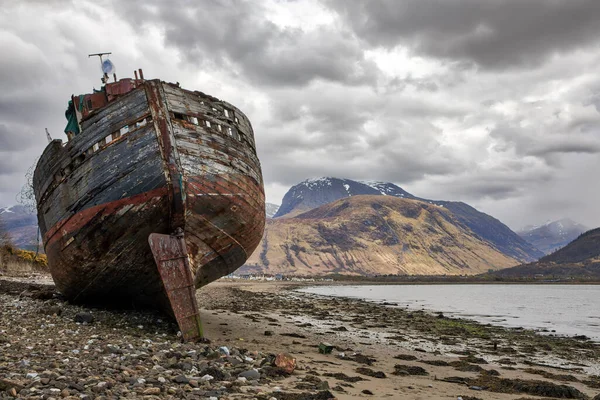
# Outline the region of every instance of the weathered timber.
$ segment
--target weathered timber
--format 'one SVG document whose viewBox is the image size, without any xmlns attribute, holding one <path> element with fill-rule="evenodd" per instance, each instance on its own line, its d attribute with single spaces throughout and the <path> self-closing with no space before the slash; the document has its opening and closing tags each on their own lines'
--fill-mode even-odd
<svg viewBox="0 0 600 400">
<path fill-rule="evenodd" d="M 161 276 L 172 310 L 180 328 L 184 340 L 196 340 L 203 336 L 199 312 L 195 296 L 195 288 L 189 265 L 183 232 L 180 228 L 175 235 L 166 235 L 154 233 L 149 236 L 149 243 Z"/>
<path fill-rule="evenodd" d="M 111 93 L 98 109 L 84 108 L 80 122 L 81 132 L 65 143 L 54 139 L 44 151 L 34 173 L 34 190 L 38 206 L 38 219 L 51 272 L 59 291 L 72 300 L 85 302 L 151 305 L 175 314 L 148 243 L 150 234 L 171 235 L 178 227 L 182 231 L 189 262 L 190 276 L 197 288 L 238 269 L 256 248 L 262 236 L 265 221 L 263 184 L 260 163 L 256 155 L 253 130 L 247 117 L 233 105 L 200 92 L 188 91 L 176 85 L 154 80 L 135 79 L 105 91 Z M 83 107 L 95 105 L 84 102 Z"/>
</svg>

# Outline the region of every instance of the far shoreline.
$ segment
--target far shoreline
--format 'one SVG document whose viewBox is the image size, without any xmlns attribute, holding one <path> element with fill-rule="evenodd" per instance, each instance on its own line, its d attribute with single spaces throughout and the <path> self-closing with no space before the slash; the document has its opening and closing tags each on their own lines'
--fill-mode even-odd
<svg viewBox="0 0 600 400">
<path fill-rule="evenodd" d="M 445 279 L 438 276 L 414 275 L 405 278 L 375 277 L 371 278 L 362 276 L 354 278 L 353 276 L 345 275 L 341 275 L 333 277 L 329 276 L 291 276 L 281 279 L 277 279 L 272 276 L 265 275 L 263 276 L 248 277 L 244 276 L 226 277 L 221 278 L 222 281 L 245 282 L 267 281 L 288 282 L 302 285 L 306 284 L 333 285 L 440 285 L 473 285 L 477 284 L 492 285 L 513 285 L 517 284 L 526 285 L 600 285 L 600 281 L 550 280 L 551 281 L 531 280 L 480 280 L 474 279 L 470 276 L 449 276 Z"/>
</svg>

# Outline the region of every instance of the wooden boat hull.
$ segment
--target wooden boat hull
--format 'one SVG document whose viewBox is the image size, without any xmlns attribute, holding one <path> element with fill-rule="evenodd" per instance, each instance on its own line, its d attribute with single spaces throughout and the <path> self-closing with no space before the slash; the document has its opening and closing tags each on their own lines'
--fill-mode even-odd
<svg viewBox="0 0 600 400">
<path fill-rule="evenodd" d="M 157 80 L 137 82 L 134 89 L 101 109 L 89 114 L 82 124 L 82 132 L 65 145 L 56 140 L 49 144 L 39 161 L 34 176 L 34 189 L 38 206 L 38 218 L 51 273 L 59 291 L 72 300 L 86 302 L 149 305 L 169 310 L 170 306 L 148 242 L 150 233 L 172 234 L 178 228 L 183 231 L 195 286 L 200 287 L 234 271 L 241 266 L 256 248 L 262 236 L 265 221 L 264 194 L 260 164 L 256 156 L 252 128 L 246 117 L 232 105 L 201 93 L 188 91 Z"/>
</svg>

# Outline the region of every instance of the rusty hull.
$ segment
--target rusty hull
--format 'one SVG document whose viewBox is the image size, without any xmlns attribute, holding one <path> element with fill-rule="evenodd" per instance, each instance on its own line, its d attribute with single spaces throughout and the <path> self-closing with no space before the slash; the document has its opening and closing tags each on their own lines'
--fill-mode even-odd
<svg viewBox="0 0 600 400">
<path fill-rule="evenodd" d="M 259 244 L 265 224 L 264 193 L 260 164 L 256 155 L 252 127 L 244 114 L 231 104 L 202 93 L 185 90 L 176 85 L 158 81 L 130 80 L 112 88 L 106 106 L 88 111 L 80 123 L 82 132 L 66 143 L 55 140 L 48 145 L 38 163 L 34 176 L 34 190 L 38 206 L 38 219 L 51 272 L 58 290 L 70 299 L 85 302 L 148 305 L 174 313 L 148 242 L 150 234 L 170 235 L 179 228 L 184 232 L 185 247 L 189 258 L 190 277 L 197 288 L 234 271 L 242 265 Z M 102 103 L 94 98 L 94 104 Z"/>
</svg>

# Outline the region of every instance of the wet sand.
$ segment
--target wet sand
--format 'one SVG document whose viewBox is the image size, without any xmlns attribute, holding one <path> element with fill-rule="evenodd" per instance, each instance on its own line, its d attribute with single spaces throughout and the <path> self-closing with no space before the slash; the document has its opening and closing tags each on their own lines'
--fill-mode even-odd
<svg viewBox="0 0 600 400">
<path fill-rule="evenodd" d="M 525 392 L 503 388 L 492 388 L 498 379 L 541 381 L 539 391 L 547 397 L 552 397 L 553 388 L 543 389 L 543 383 L 570 386 L 590 397 L 600 394 L 600 378 L 596 375 L 600 369 L 600 348 L 597 344 L 564 338 L 543 337 L 532 332 L 484 326 L 466 321 L 445 318 L 441 315 L 410 311 L 395 307 L 390 308 L 357 300 L 321 297 L 290 291 L 298 284 L 267 282 L 218 282 L 200 290 L 198 298 L 204 311 L 203 318 L 208 336 L 218 338 L 220 342 L 234 344 L 243 339 L 249 348 L 264 352 L 288 351 L 295 356 L 303 370 L 281 382 L 282 386 L 293 387 L 301 381 L 303 375 L 310 372 L 327 381 L 337 399 L 348 399 L 358 397 L 426 399 L 445 399 L 469 396 L 484 399 L 515 399 L 529 396 Z M 423 368 L 426 375 L 395 375 L 395 365 Z M 480 380 L 494 390 L 516 393 L 501 393 L 477 389 L 486 387 L 475 384 L 486 371 L 492 371 L 490 380 Z M 331 355 L 318 354 L 319 342 L 328 342 L 335 346 Z M 350 383 L 329 375 L 337 373 L 365 379 Z M 449 327 L 443 335 L 429 328 L 434 322 Z M 375 378 L 360 367 L 384 373 L 386 378 Z M 467 378 L 467 383 L 448 383 L 445 378 Z M 264 336 L 265 331 L 273 331 L 272 336 Z M 364 394 L 363 390 L 371 391 L 373 395 Z"/>
</svg>

